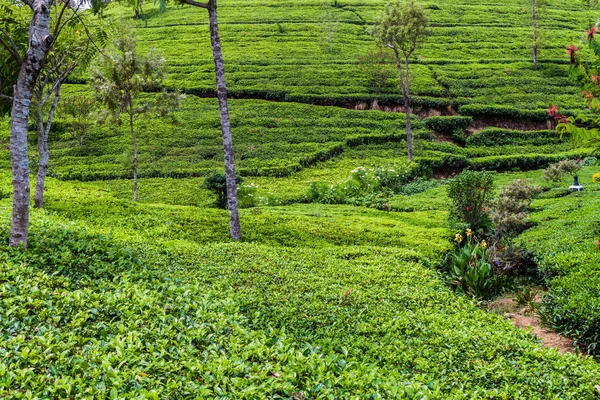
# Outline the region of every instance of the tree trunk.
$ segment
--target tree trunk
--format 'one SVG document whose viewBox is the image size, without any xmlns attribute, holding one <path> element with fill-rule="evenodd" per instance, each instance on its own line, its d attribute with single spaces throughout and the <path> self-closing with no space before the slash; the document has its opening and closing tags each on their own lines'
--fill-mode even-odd
<svg viewBox="0 0 600 400">
<path fill-rule="evenodd" d="M 538 59 L 538 55 L 537 32 L 537 20 L 536 22 L 537 17 L 536 15 L 535 0 L 531 0 L 532 12 L 532 17 L 533 39 L 533 66 L 536 71 L 537 69 Z"/>
<path fill-rule="evenodd" d="M 130 99 L 129 110 L 130 130 L 132 139 L 133 149 L 133 198 L 136 203 L 138 200 L 138 178 L 137 174 L 138 162 L 138 156 L 136 139 L 134 131 L 134 120 L 133 107 Z"/>
<path fill-rule="evenodd" d="M 26 2 L 34 10 L 29 31 L 29 47 L 21 65 L 18 79 L 14 91 L 13 105 L 11 115 L 10 148 L 12 175 L 13 197 L 12 222 L 9 241 L 9 245 L 15 247 L 20 245 L 27 246 L 29 219 L 30 187 L 27 133 L 28 129 L 28 120 L 31 102 L 35 85 L 41 71 L 44 60 L 53 40 L 50 34 L 50 8 L 47 0 L 46 1 Z"/>
<path fill-rule="evenodd" d="M 56 90 L 51 108 L 49 112 L 47 121 L 44 127 L 42 110 L 40 109 L 38 113 L 38 150 L 39 156 L 38 171 L 36 179 L 36 188 L 34 198 L 35 207 L 40 209 L 44 207 L 44 200 L 45 180 L 49 164 L 48 136 L 51 129 L 54 114 L 60 99 L 60 86 L 58 86 Z M 43 103 L 38 106 L 43 108 Z"/>
<path fill-rule="evenodd" d="M 231 237 L 235 240 L 239 240 L 241 236 L 241 230 L 238 210 L 237 187 L 235 169 L 233 144 L 230 120 L 229 116 L 227 94 L 223 59 L 218 28 L 217 9 L 217 4 L 216 0 L 210 0 L 208 9 L 209 13 L 211 41 L 215 67 L 217 91 L 217 95 L 219 104 L 224 150 L 224 158 L 226 177 L 227 197 L 230 225 L 230 231 Z"/>
<path fill-rule="evenodd" d="M 411 105 L 410 92 L 409 69 L 409 56 L 405 56 L 405 73 L 406 77 L 404 83 L 403 93 L 405 110 L 406 116 L 406 129 L 407 139 L 408 159 L 409 163 L 413 161 L 413 144 L 411 126 Z"/>
</svg>

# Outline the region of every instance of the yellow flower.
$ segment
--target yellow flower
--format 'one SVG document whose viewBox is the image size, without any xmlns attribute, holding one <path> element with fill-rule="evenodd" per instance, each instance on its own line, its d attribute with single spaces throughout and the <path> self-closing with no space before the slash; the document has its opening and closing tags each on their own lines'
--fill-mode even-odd
<svg viewBox="0 0 600 400">
<path fill-rule="evenodd" d="M 455 239 L 455 240 L 457 243 L 461 243 L 463 239 L 462 235 L 460 234 L 456 234 Z"/>
<path fill-rule="evenodd" d="M 487 243 L 485 240 L 481 242 L 482 249 L 483 248 L 485 249 L 487 247 Z"/>
<path fill-rule="evenodd" d="M 467 237 L 471 237 L 472 236 L 472 232 L 471 229 L 467 229 L 466 232 Z"/>
</svg>

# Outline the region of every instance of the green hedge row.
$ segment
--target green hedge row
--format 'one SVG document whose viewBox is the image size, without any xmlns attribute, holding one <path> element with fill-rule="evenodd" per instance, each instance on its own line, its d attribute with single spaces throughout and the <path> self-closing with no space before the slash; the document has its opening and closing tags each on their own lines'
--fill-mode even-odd
<svg viewBox="0 0 600 400">
<path fill-rule="evenodd" d="M 466 142 L 467 146 L 486 146 L 525 145 L 540 145 L 557 144 L 565 142 L 568 137 L 562 136 L 553 130 L 525 131 L 519 131 L 496 128 L 488 128 L 477 132 L 467 138 Z"/>
<path fill-rule="evenodd" d="M 425 118 L 423 122 L 426 128 L 435 132 L 439 134 L 444 134 L 448 135 L 453 133 L 456 131 L 464 131 L 472 124 L 473 118 L 469 116 L 450 116 L 446 117 L 442 116 L 435 116 L 433 117 Z"/>
<path fill-rule="evenodd" d="M 467 104 L 459 106 L 459 114 L 481 118 L 487 117 L 490 118 L 507 118 L 520 121 L 536 121 L 540 122 L 548 120 L 548 114 L 546 110 L 526 110 L 507 106 L 472 104 Z"/>
<path fill-rule="evenodd" d="M 541 272 L 546 276 L 549 290 L 544 297 L 541 312 L 547 322 L 558 332 L 575 339 L 578 346 L 587 353 L 600 358 L 600 252 L 598 248 L 598 241 L 600 237 L 600 187 L 592 182 L 592 175 L 598 171 L 597 166 L 583 169 L 579 176 L 580 181 L 585 187 L 584 192 L 571 194 L 564 196 L 562 191 L 557 192 L 557 197 L 547 197 L 536 201 L 533 205 L 537 211 L 532 214 L 533 227 L 520 236 L 520 240 L 527 249 L 536 255 L 536 261 Z M 561 185 L 566 189 L 569 183 L 564 181 Z"/>
</svg>

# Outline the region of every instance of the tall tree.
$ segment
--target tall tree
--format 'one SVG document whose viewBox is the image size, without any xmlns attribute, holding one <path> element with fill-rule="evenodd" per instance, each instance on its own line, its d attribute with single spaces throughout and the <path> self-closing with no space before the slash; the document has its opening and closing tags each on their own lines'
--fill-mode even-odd
<svg viewBox="0 0 600 400">
<path fill-rule="evenodd" d="M 18 54 L 19 73 L 14 89 L 11 114 L 10 139 L 10 148 L 12 175 L 13 198 L 12 221 L 9 240 L 11 246 L 27 245 L 29 218 L 30 186 L 27 136 L 30 107 L 37 80 L 42 69 L 48 52 L 53 45 L 54 39 L 50 31 L 50 14 L 54 0 L 22 0 L 22 4 L 30 9 L 32 13 L 29 25 L 28 46 L 26 53 L 22 56 Z M 7 42 L 6 38 L 3 42 Z"/>
<path fill-rule="evenodd" d="M 226 178 L 228 208 L 230 227 L 230 235 L 235 240 L 241 239 L 241 231 L 238 208 L 238 202 L 234 155 L 233 141 L 229 113 L 227 92 L 225 76 L 224 63 L 218 26 L 217 5 L 217 0 L 209 0 L 208 3 L 201 3 L 194 0 L 179 0 L 179 2 L 208 10 L 209 18 L 211 42 L 216 75 L 217 97 L 219 102 L 223 144 L 224 150 L 224 159 Z"/>
<path fill-rule="evenodd" d="M 138 202 L 138 150 L 135 129 L 135 120 L 138 115 L 154 112 L 164 115 L 179 105 L 180 95 L 176 93 L 168 93 L 164 91 L 153 101 L 141 99 L 139 95 L 144 89 L 155 90 L 161 88 L 163 80 L 166 74 L 165 59 L 158 56 L 151 50 L 148 56 L 143 57 L 137 53 L 135 40 L 130 32 L 125 32 L 114 42 L 114 50 L 101 56 L 98 66 L 92 72 L 92 85 L 98 101 L 107 107 L 107 113 L 102 116 L 120 124 L 120 118 L 123 113 L 127 115 L 132 142 L 133 156 L 133 200 Z"/>
<path fill-rule="evenodd" d="M 379 45 L 390 48 L 393 52 L 398 72 L 401 90 L 403 97 L 406 116 L 406 127 L 408 154 L 408 160 L 413 161 L 413 148 L 411 126 L 411 102 L 409 68 L 410 57 L 424 42 L 428 34 L 428 19 L 423 7 L 412 0 L 405 2 L 397 0 L 386 5 L 383 13 L 376 22 L 373 34 Z"/>
<path fill-rule="evenodd" d="M 236 181 L 233 141 L 229 114 L 227 92 L 224 67 L 224 63 L 219 32 L 217 9 L 217 0 L 209 0 L 206 2 L 202 2 L 194 0 L 174 0 L 176 3 L 189 5 L 207 10 L 209 15 L 209 20 L 211 43 L 216 77 L 217 97 L 219 102 L 223 144 L 224 150 L 224 160 L 226 176 L 229 219 L 230 225 L 230 235 L 235 240 L 241 239 L 241 232 L 238 208 L 237 186 Z M 109 2 L 102 0 L 89 0 L 96 11 L 101 13 L 103 8 Z M 165 11 L 168 0 L 157 0 L 160 6 L 161 11 Z"/>
</svg>

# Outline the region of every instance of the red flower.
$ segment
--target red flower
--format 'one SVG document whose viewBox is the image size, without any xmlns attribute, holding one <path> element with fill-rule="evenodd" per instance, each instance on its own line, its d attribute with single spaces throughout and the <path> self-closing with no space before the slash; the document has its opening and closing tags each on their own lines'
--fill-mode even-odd
<svg viewBox="0 0 600 400">
<path fill-rule="evenodd" d="M 567 116 L 562 116 L 561 118 L 560 116 L 559 123 L 565 124 L 565 125 L 569 124 L 569 121 Z"/>
<path fill-rule="evenodd" d="M 600 83 L 600 76 L 596 75 L 592 75 L 591 79 L 592 79 L 593 82 L 597 84 Z"/>
<path fill-rule="evenodd" d="M 547 110 L 548 113 L 550 117 L 555 117 L 558 113 L 558 107 L 559 106 L 555 105 L 553 106 Z"/>
<path fill-rule="evenodd" d="M 504 247 L 503 246 L 499 246 L 498 250 L 501 251 L 505 250 L 504 249 Z"/>
<path fill-rule="evenodd" d="M 570 60 L 571 64 L 575 64 L 576 62 L 576 53 L 579 49 L 575 46 L 574 45 L 570 45 L 566 47 L 567 52 L 570 56 Z"/>
<path fill-rule="evenodd" d="M 592 92 L 588 91 L 584 91 L 582 94 L 585 99 L 589 101 L 593 100 L 594 98 L 594 96 Z"/>
<path fill-rule="evenodd" d="M 470 205 L 469 207 L 468 205 L 466 208 L 466 211 L 470 211 L 471 209 Z"/>
<path fill-rule="evenodd" d="M 591 30 L 586 30 L 585 32 L 587 36 L 588 40 L 589 40 L 593 39 L 595 34 L 597 33 L 598 29 L 596 26 L 594 26 L 589 29 Z"/>
</svg>

